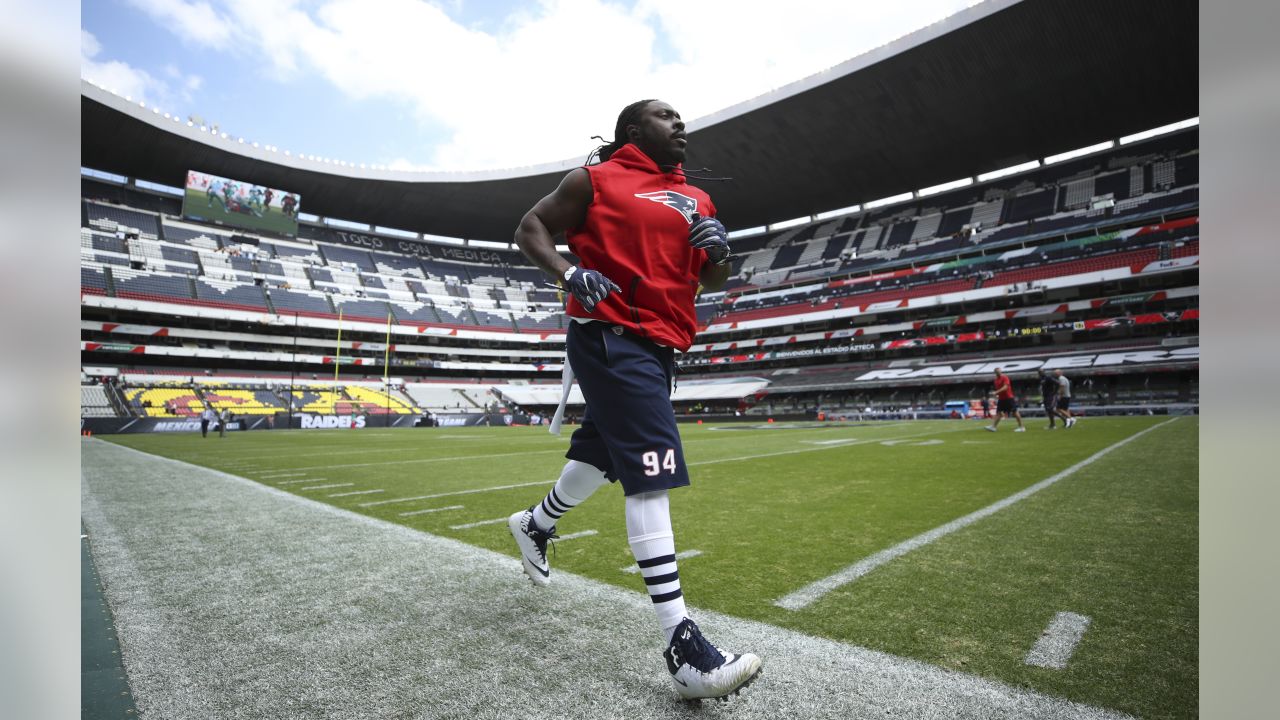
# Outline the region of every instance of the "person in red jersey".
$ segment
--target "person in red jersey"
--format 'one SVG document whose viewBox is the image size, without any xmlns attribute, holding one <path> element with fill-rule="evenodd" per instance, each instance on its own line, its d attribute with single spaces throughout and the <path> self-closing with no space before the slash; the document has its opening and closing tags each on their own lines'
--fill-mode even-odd
<svg viewBox="0 0 1280 720">
<path fill-rule="evenodd" d="M 675 371 L 674 352 L 688 350 L 697 329 L 694 302 L 699 285 L 715 290 L 723 286 L 730 272 L 728 237 L 708 194 L 689 184 L 682 168 L 688 141 L 680 114 L 667 103 L 644 99 L 625 108 L 618 117 L 613 139 L 598 150 L 601 162 L 573 170 L 523 217 L 514 239 L 527 257 L 570 291 L 565 390 L 575 375 L 587 403 L 581 425 L 573 434 L 560 479 L 540 503 L 511 515 L 507 523 L 522 555 L 524 572 L 539 587 L 551 581 L 545 550 L 561 517 L 609 481 L 623 486 L 628 540 L 667 641 L 665 658 L 677 692 L 686 699 L 723 698 L 740 691 L 759 675 L 761 664 L 756 655 L 725 653 L 707 641 L 687 613 L 678 574 L 667 491 L 690 483 L 670 396 Z M 556 251 L 553 236 L 562 232 L 578 262 L 576 266 Z M 552 427 L 558 428 L 563 404 Z"/>
<path fill-rule="evenodd" d="M 1002 417 L 1012 416 L 1016 419 L 1018 426 L 1015 432 L 1026 432 L 1014 395 L 1010 379 L 1000 368 L 995 368 L 994 390 L 997 400 L 996 414 L 992 425 L 986 427 L 985 430 L 996 432 Z"/>
</svg>

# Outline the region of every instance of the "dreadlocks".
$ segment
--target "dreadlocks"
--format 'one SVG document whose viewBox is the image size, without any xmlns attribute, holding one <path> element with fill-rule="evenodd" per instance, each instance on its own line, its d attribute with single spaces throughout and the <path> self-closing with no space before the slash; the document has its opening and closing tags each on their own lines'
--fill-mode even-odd
<svg viewBox="0 0 1280 720">
<path fill-rule="evenodd" d="M 629 142 L 626 132 L 627 126 L 638 124 L 642 112 L 647 105 L 657 100 L 655 99 L 644 99 L 632 103 L 624 108 L 619 115 L 614 130 L 613 139 L 598 147 L 593 153 L 602 162 L 609 160 L 613 153 Z M 600 140 L 605 140 L 596 136 Z"/>
</svg>

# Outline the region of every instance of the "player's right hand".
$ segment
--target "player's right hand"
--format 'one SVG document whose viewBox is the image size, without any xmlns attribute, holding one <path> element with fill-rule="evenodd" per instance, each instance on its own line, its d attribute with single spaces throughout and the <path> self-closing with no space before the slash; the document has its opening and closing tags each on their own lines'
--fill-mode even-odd
<svg viewBox="0 0 1280 720">
<path fill-rule="evenodd" d="M 621 292 L 621 288 L 598 271 L 571 266 L 564 274 L 565 286 L 589 313 L 593 312 L 597 304 L 601 302 L 612 292 Z"/>
</svg>

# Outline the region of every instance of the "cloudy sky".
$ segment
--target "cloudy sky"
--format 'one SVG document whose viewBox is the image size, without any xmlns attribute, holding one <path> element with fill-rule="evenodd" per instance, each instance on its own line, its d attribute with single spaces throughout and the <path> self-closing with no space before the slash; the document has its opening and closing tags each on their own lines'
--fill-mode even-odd
<svg viewBox="0 0 1280 720">
<path fill-rule="evenodd" d="M 99 85 L 184 118 L 194 114 L 234 136 L 304 154 L 405 169 L 470 170 L 526 166 L 586 155 L 595 144 L 590 135 L 610 135 L 619 109 L 637 98 L 659 97 L 672 103 L 690 121 L 830 67 L 975 4 L 975 0 L 786 0 L 778 3 L 747 0 L 305 0 L 94 0 L 82 3 L 81 75 Z"/>
</svg>

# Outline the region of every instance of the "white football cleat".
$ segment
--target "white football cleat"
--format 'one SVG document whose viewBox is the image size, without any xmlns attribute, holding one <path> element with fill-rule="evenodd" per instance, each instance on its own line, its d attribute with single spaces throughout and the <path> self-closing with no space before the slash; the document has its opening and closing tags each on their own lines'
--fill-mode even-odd
<svg viewBox="0 0 1280 720">
<path fill-rule="evenodd" d="M 692 619 L 685 618 L 676 628 L 664 655 L 677 693 L 685 700 L 698 701 L 712 698 L 727 702 L 730 695 L 738 694 L 760 675 L 762 667 L 760 659 L 752 653 L 736 654 L 723 652 L 705 639 Z"/>
<path fill-rule="evenodd" d="M 1026 431 L 1025 427 L 1019 427 L 1014 430 L 1014 432 L 1024 432 Z"/>
<path fill-rule="evenodd" d="M 983 429 L 990 432 L 997 432 L 997 428 L 990 426 L 985 426 Z"/>
<path fill-rule="evenodd" d="M 548 541 L 559 537 L 554 534 L 554 528 L 550 531 L 545 531 L 537 527 L 533 520 L 532 508 L 512 514 L 508 520 L 509 529 L 521 553 L 524 572 L 535 585 L 542 586 L 549 584 L 549 565 L 546 554 Z"/>
</svg>

